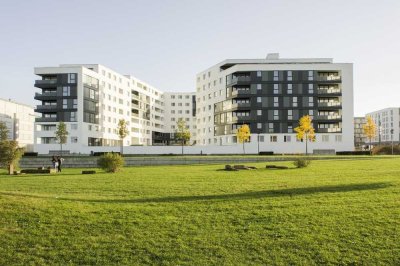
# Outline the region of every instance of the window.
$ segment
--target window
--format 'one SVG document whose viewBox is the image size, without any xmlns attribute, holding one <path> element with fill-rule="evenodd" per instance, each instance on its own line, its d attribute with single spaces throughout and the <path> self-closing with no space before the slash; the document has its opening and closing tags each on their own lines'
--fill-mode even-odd
<svg viewBox="0 0 400 266">
<path fill-rule="evenodd" d="M 70 115 L 70 121 L 72 122 L 76 122 L 77 120 L 76 116 L 76 112 L 71 112 Z"/>
<path fill-rule="evenodd" d="M 329 135 L 322 135 L 322 142 L 329 142 Z"/>
<path fill-rule="evenodd" d="M 293 133 L 293 126 L 292 125 L 288 125 L 288 133 Z"/>
<path fill-rule="evenodd" d="M 277 142 L 277 136 L 270 136 L 270 142 Z"/>
<path fill-rule="evenodd" d="M 261 84 L 257 84 L 257 90 L 261 90 L 262 89 L 262 85 Z"/>
<path fill-rule="evenodd" d="M 262 123 L 257 123 L 257 129 L 262 129 Z"/>
<path fill-rule="evenodd" d="M 257 103 L 261 103 L 262 101 L 261 97 L 257 97 Z"/>
<path fill-rule="evenodd" d="M 259 136 L 259 142 L 264 142 L 264 136 Z"/>
<path fill-rule="evenodd" d="M 298 106 L 297 97 L 293 97 L 293 107 L 297 107 Z"/>
<path fill-rule="evenodd" d="M 64 86 L 63 89 L 63 96 L 70 96 L 70 87 L 68 86 Z"/>
<path fill-rule="evenodd" d="M 171 106 L 175 106 L 175 103 L 171 103 Z"/>
<path fill-rule="evenodd" d="M 308 80 L 313 80 L 313 71 L 308 71 Z"/>
<path fill-rule="evenodd" d="M 89 98 L 91 99 L 95 99 L 95 91 L 91 89 L 89 89 Z"/>
<path fill-rule="evenodd" d="M 279 92 L 279 88 L 278 84 L 274 84 L 274 88 L 273 92 L 274 94 L 278 94 Z"/>
<path fill-rule="evenodd" d="M 268 131 L 269 133 L 273 133 L 274 131 L 274 124 L 272 123 L 268 123 Z"/>
<path fill-rule="evenodd" d="M 342 135 L 336 135 L 335 137 L 335 141 L 338 142 L 342 142 Z"/>
<path fill-rule="evenodd" d="M 308 87 L 308 92 L 309 94 L 313 94 L 314 92 L 314 85 L 313 84 L 309 84 Z"/>
<path fill-rule="evenodd" d="M 77 124 L 71 124 L 70 127 L 71 125 L 71 130 L 77 130 L 78 126 Z"/>
<path fill-rule="evenodd" d="M 288 84 L 287 87 L 288 85 L 287 90 L 287 94 L 292 94 L 293 93 L 292 88 L 292 84 Z"/>
<path fill-rule="evenodd" d="M 67 109 L 68 107 L 68 100 L 67 99 L 63 99 L 63 109 Z"/>
<path fill-rule="evenodd" d="M 290 81 L 292 80 L 292 71 L 287 71 L 287 80 Z"/>
<path fill-rule="evenodd" d="M 274 120 L 279 120 L 279 110 L 274 110 Z"/>
<path fill-rule="evenodd" d="M 182 103 L 178 103 L 178 106 L 182 106 Z"/>
<path fill-rule="evenodd" d="M 76 75 L 75 73 L 72 73 L 68 74 L 68 83 L 71 84 L 75 84 L 76 82 Z"/>
<path fill-rule="evenodd" d="M 279 107 L 279 101 L 278 97 L 274 97 L 274 107 Z"/>
<path fill-rule="evenodd" d="M 313 97 L 309 97 L 309 105 L 311 108 L 314 104 Z"/>
<path fill-rule="evenodd" d="M 293 120 L 293 110 L 289 110 L 287 111 L 288 113 L 288 120 Z"/>
<path fill-rule="evenodd" d="M 257 71 L 257 77 L 261 77 L 262 73 L 261 75 L 261 71 Z"/>
<path fill-rule="evenodd" d="M 276 81 L 278 81 L 279 77 L 279 72 L 277 71 L 275 71 L 273 72 L 274 76 L 273 80 Z"/>
<path fill-rule="evenodd" d="M 291 136 L 289 135 L 285 135 L 284 138 L 284 142 L 291 142 Z"/>
<path fill-rule="evenodd" d="M 262 110 L 257 110 L 257 115 L 260 116 L 262 115 Z"/>
</svg>

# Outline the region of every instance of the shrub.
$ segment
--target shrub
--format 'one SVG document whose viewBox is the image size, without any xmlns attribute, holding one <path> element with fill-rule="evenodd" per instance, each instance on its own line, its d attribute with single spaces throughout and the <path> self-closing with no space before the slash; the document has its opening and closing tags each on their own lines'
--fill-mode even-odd
<svg viewBox="0 0 400 266">
<path fill-rule="evenodd" d="M 114 173 L 118 171 L 122 168 L 124 164 L 124 160 L 122 156 L 116 153 L 106 153 L 106 154 L 100 157 L 98 161 L 98 166 L 105 171 Z"/>
<path fill-rule="evenodd" d="M 309 159 L 303 158 L 296 158 L 294 162 L 293 163 L 296 167 L 297 168 L 304 168 L 308 166 L 311 162 Z"/>
<path fill-rule="evenodd" d="M 392 146 L 390 145 L 380 145 L 382 146 L 377 146 L 372 149 L 372 153 L 375 155 L 391 155 L 392 153 Z M 398 145 L 394 145 L 393 148 L 393 154 L 398 155 L 400 155 L 400 146 Z"/>
</svg>

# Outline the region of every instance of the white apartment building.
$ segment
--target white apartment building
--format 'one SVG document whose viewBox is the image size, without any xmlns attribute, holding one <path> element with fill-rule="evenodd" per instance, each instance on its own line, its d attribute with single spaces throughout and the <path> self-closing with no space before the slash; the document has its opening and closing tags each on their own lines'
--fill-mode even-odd
<svg viewBox="0 0 400 266">
<path fill-rule="evenodd" d="M 296 140 L 294 129 L 303 115 L 311 115 L 316 133 L 316 142 L 309 145 L 309 151 L 320 152 L 349 151 L 354 149 L 353 105 L 353 67 L 351 63 L 334 63 L 330 58 L 285 59 L 279 58 L 279 54 L 269 54 L 266 59 L 228 59 L 199 73 L 196 78 L 196 93 L 165 93 L 134 77 L 120 74 L 99 64 L 68 65 L 35 68 L 35 74 L 41 77 L 34 85 L 42 91 L 35 94 L 35 99 L 42 102 L 35 110 L 42 115 L 36 120 L 35 135 L 35 148 L 40 154 L 59 150 L 54 137 L 54 132 L 59 121 L 65 121 L 69 131 L 69 138 L 65 149 L 73 153 L 88 153 L 91 147 L 110 147 L 119 146 L 120 142 L 117 132 L 117 125 L 120 118 L 128 121 L 130 133 L 124 140 L 124 146 L 140 145 L 144 146 L 175 145 L 174 135 L 177 121 L 183 119 L 192 136 L 190 144 L 201 145 L 200 151 L 224 153 L 224 147 L 231 152 L 238 146 L 236 138 L 237 128 L 244 124 L 249 124 L 252 134 L 251 143 L 257 142 L 260 151 L 272 151 L 276 153 L 304 153 L 304 143 Z"/>
<path fill-rule="evenodd" d="M 168 92 L 164 93 L 165 107 L 165 130 L 172 133 L 176 132 L 177 128 L 177 122 L 180 120 L 184 120 L 187 128 L 191 134 L 191 139 L 189 144 L 195 144 L 196 138 L 196 97 L 195 93 L 191 92 L 184 93 L 178 92 Z"/>
<path fill-rule="evenodd" d="M 34 141 L 33 132 L 35 116 L 33 107 L 23 104 L 15 102 L 11 100 L 0 99 L 0 121 L 5 123 L 9 131 L 9 138 L 18 141 L 19 145 L 24 148 L 28 151 L 32 151 Z"/>
<path fill-rule="evenodd" d="M 260 151 L 273 151 L 279 153 L 291 153 L 304 152 L 304 144 L 296 140 L 294 129 L 298 124 L 298 119 L 304 115 L 310 115 L 313 119 L 316 132 L 316 142 L 310 145 L 310 149 L 316 151 L 333 150 L 337 151 L 354 149 L 353 122 L 353 67 L 351 63 L 333 63 L 332 59 L 327 58 L 305 59 L 285 59 L 279 58 L 279 54 L 269 54 L 266 59 L 232 59 L 226 60 L 199 73 L 196 78 L 197 134 L 197 145 L 231 145 L 236 143 L 236 130 L 243 124 L 249 124 L 252 134 L 251 142 L 259 140 Z"/>
<path fill-rule="evenodd" d="M 393 141 L 395 143 L 399 143 L 400 137 L 400 108 L 396 107 L 392 107 L 376 111 L 366 114 L 366 117 L 370 116 L 374 121 L 377 127 L 375 139 L 372 140 L 373 144 L 389 144 Z"/>
<path fill-rule="evenodd" d="M 57 67 L 43 67 L 35 68 L 35 74 L 41 77 L 34 85 L 42 91 L 35 94 L 35 99 L 42 102 L 35 110 L 42 115 L 36 119 L 35 136 L 35 150 L 42 154 L 59 149 L 56 143 L 54 132 L 59 121 L 64 121 L 67 125 L 69 136 L 65 148 L 72 153 L 79 153 L 89 146 L 118 146 L 120 142 L 117 132 L 118 121 L 122 119 L 127 120 L 131 135 L 124 139 L 124 146 L 135 145 L 154 145 L 152 136 L 157 132 L 165 132 L 164 109 L 164 97 L 161 92 L 148 84 L 133 77 L 122 75 L 110 69 L 98 64 L 83 65 L 61 65 Z"/>
</svg>

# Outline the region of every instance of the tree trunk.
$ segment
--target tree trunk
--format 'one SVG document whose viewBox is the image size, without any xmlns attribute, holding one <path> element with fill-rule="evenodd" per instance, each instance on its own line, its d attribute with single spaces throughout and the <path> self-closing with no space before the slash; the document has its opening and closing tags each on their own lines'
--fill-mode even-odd
<svg viewBox="0 0 400 266">
<path fill-rule="evenodd" d="M 245 141 L 243 141 L 243 154 L 245 154 Z"/>
<path fill-rule="evenodd" d="M 370 142 L 369 146 L 370 156 L 372 156 L 372 140 L 370 137 Z"/>
<path fill-rule="evenodd" d="M 181 146 L 182 152 L 181 150 L 183 156 L 184 152 L 184 141 L 182 138 Z"/>
<path fill-rule="evenodd" d="M 61 152 L 60 156 L 62 156 L 63 151 L 62 147 L 62 143 L 60 143 L 60 146 Z"/>
<path fill-rule="evenodd" d="M 306 157 L 308 154 L 308 137 L 306 133 L 306 139 L 305 137 L 306 141 Z"/>
<path fill-rule="evenodd" d="M 120 152 L 122 156 L 123 154 L 123 140 L 121 140 Z"/>
</svg>

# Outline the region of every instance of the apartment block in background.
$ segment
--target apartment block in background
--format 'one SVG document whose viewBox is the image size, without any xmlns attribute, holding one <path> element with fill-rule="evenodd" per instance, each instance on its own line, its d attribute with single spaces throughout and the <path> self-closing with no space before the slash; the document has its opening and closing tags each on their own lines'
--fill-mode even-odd
<svg viewBox="0 0 400 266">
<path fill-rule="evenodd" d="M 367 140 L 364 134 L 363 130 L 363 126 L 364 126 L 366 122 L 366 118 L 364 117 L 354 117 L 354 141 L 355 149 L 358 150 L 363 150 L 366 148 L 365 145 L 368 145 Z"/>
<path fill-rule="evenodd" d="M 396 107 L 387 108 L 366 114 L 366 117 L 371 116 L 375 123 L 377 127 L 376 133 L 376 137 L 372 141 L 372 145 L 387 144 L 391 144 L 392 141 L 397 144 L 400 139 L 400 108 Z"/>
<path fill-rule="evenodd" d="M 28 105 L 15 102 L 11 100 L 0 99 L 0 121 L 5 123 L 9 131 L 9 138 L 17 141 L 21 147 L 25 147 L 27 151 L 31 151 L 33 149 L 34 137 L 33 133 L 35 116 L 33 107 Z"/>
<path fill-rule="evenodd" d="M 273 151 L 279 153 L 291 153 L 304 152 L 304 144 L 296 140 L 294 129 L 298 124 L 298 120 L 305 115 L 311 115 L 316 133 L 316 142 L 310 145 L 310 149 L 316 152 L 329 152 L 354 149 L 353 104 L 353 67 L 351 63 L 333 63 L 332 59 L 319 58 L 315 59 L 281 59 L 278 54 L 269 54 L 266 59 L 228 59 L 199 73 L 196 78 L 197 134 L 197 144 L 202 145 L 230 145 L 236 142 L 235 132 L 242 124 L 249 124 L 252 134 L 251 141 L 259 141 L 261 151 Z"/>
</svg>

